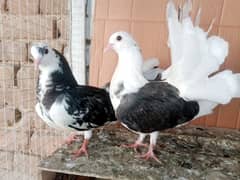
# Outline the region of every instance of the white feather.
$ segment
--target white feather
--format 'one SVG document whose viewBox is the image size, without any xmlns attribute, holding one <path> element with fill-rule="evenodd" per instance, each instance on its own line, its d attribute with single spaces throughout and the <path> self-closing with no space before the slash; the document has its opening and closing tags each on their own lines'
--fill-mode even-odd
<svg viewBox="0 0 240 180">
<path fill-rule="evenodd" d="M 158 131 L 153 131 L 155 132 L 150 133 L 150 144 L 155 146 L 157 142 L 157 138 L 159 133 Z"/>
<path fill-rule="evenodd" d="M 181 41 L 182 36 L 177 35 L 182 33 L 182 30 L 181 25 L 178 20 L 178 14 L 175 8 L 174 2 L 170 1 L 167 6 L 167 13 L 168 27 L 169 33 L 168 44 L 170 49 L 171 47 L 171 63 L 174 64 L 180 59 L 181 47 L 180 43 L 182 40 Z M 165 73 L 167 73 L 166 71 Z"/>
<path fill-rule="evenodd" d="M 143 77 L 142 72 L 143 62 L 142 57 L 140 52 L 135 54 L 136 50 L 137 49 L 132 50 L 128 48 L 121 49 L 121 53 L 119 53 L 119 58 L 118 63 L 112 78 L 110 86 L 110 95 L 111 99 L 114 109 L 117 109 L 121 99 L 124 94 L 133 93 L 138 91 L 138 89 L 145 85 L 148 81 Z M 120 84 L 122 84 L 124 88 L 121 94 L 116 95 L 116 91 L 118 91 L 118 88 Z M 135 46 L 131 48 L 137 48 Z"/>
<path fill-rule="evenodd" d="M 200 25 L 201 17 L 201 8 L 199 8 L 198 12 L 195 19 L 195 26 L 199 26 Z"/>
<path fill-rule="evenodd" d="M 192 4 L 191 0 L 186 0 L 186 2 L 183 7 L 182 12 L 182 18 L 184 19 L 189 17 L 189 14 L 192 8 Z"/>
<path fill-rule="evenodd" d="M 123 55 L 121 52 L 119 63 L 113 75 L 112 80 L 110 86 L 110 92 L 111 100 L 114 108 L 115 110 L 118 106 L 120 102 L 122 96 L 126 93 L 135 92 L 147 82 L 146 79 L 149 80 L 154 80 L 159 74 L 163 72 L 163 70 L 159 68 L 155 68 L 155 67 L 160 65 L 159 60 L 155 58 L 146 59 L 143 63 L 142 59 L 141 55 L 133 53 L 131 53 L 136 51 L 123 51 Z M 118 96 L 117 97 L 114 93 L 122 82 L 124 85 L 124 91 Z M 132 63 L 128 62 L 124 60 L 130 59 L 134 61 L 136 57 L 136 61 Z M 126 62 L 128 65 L 127 67 L 125 64 Z M 137 67 L 142 67 L 142 71 L 140 68 Z M 129 58 L 129 56 L 131 57 L 133 58 Z M 140 61 L 137 60 L 141 59 Z M 121 67 L 124 66 L 124 68 Z M 134 75 L 131 74 L 134 73 Z M 143 77 L 142 75 L 143 72 Z"/>
<path fill-rule="evenodd" d="M 65 98 L 62 98 L 62 101 L 55 101 L 52 105 L 49 111 L 49 115 L 54 121 L 57 125 L 63 129 L 71 129 L 67 127 L 69 126 L 67 125 L 74 123 L 75 120 L 73 119 L 71 115 L 69 115 L 65 108 L 66 107 L 67 109 L 68 104 L 66 103 Z"/>
<path fill-rule="evenodd" d="M 171 50 L 171 66 L 167 70 L 162 73 L 162 78 L 174 86 L 178 88 L 180 92 L 180 96 L 188 100 L 197 100 L 200 104 L 200 111 L 199 115 L 205 115 L 212 112 L 212 109 L 216 107 L 219 104 L 226 104 L 230 102 L 233 97 L 240 97 L 240 74 L 234 74 L 228 70 L 218 73 L 212 76 L 210 75 L 219 70 L 220 66 L 224 63 L 225 59 L 228 54 L 228 42 L 217 36 L 208 37 L 208 32 L 204 32 L 204 30 L 199 27 L 200 12 L 197 16 L 195 25 L 194 26 L 189 14 L 191 5 L 191 1 L 187 0 L 183 9 L 183 18 L 181 22 L 177 19 L 175 6 L 171 0 L 167 6 L 167 16 L 169 32 L 169 46 Z"/>
<path fill-rule="evenodd" d="M 90 139 L 92 136 L 92 130 L 86 130 L 88 131 L 84 131 L 84 139 Z"/>
<path fill-rule="evenodd" d="M 219 104 L 214 102 L 208 101 L 203 101 L 199 100 L 198 103 L 200 108 L 199 111 L 198 115 L 195 117 L 193 118 L 195 119 L 202 116 L 207 115 L 212 113 L 214 108 Z"/>
<path fill-rule="evenodd" d="M 60 100 L 56 100 L 52 105 L 49 111 L 49 115 L 54 121 L 57 125 L 58 126 L 62 128 L 62 129 L 66 129 L 73 130 L 73 128 L 69 127 L 69 125 L 73 126 L 78 129 L 89 129 L 88 127 L 88 123 L 82 123 L 81 126 L 77 123 L 74 124 L 74 122 L 77 120 L 74 118 L 78 117 L 73 115 L 68 113 L 66 110 L 66 109 L 68 109 L 68 105 L 69 106 L 65 99 L 68 97 L 63 97 L 61 101 Z M 78 116 L 80 118 L 84 115 L 79 114 Z"/>
<path fill-rule="evenodd" d="M 43 110 L 40 109 L 45 107 L 41 106 L 43 107 L 39 107 L 42 105 L 39 103 L 37 103 L 35 107 L 35 109 L 39 117 L 47 124 L 51 127 L 54 128 L 58 129 L 59 127 L 51 120 L 43 113 L 47 111 L 43 109 Z"/>
</svg>

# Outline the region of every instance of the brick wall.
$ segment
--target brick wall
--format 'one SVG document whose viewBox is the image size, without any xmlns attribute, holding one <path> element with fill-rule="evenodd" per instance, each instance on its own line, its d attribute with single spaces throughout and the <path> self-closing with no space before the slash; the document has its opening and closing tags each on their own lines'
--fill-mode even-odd
<svg viewBox="0 0 240 180">
<path fill-rule="evenodd" d="M 36 42 L 45 42 L 66 55 L 68 54 L 69 36 L 69 0 L 0 0 L 0 162 L 0 179 L 39 179 L 39 174 L 37 168 L 37 163 L 40 158 L 50 153 L 59 145 L 62 140 L 62 135 L 61 133 L 47 127 L 37 116 L 34 110 L 35 100 L 35 90 L 37 73 L 34 69 L 33 62 L 29 53 L 31 45 Z"/>
</svg>

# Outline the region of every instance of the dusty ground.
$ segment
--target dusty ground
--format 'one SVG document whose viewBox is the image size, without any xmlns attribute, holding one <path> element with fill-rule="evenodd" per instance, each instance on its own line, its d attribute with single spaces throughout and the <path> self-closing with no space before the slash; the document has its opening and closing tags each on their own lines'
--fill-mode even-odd
<svg viewBox="0 0 240 180">
<path fill-rule="evenodd" d="M 102 130 L 97 130 L 94 135 L 89 146 L 89 160 L 85 157 L 81 157 L 74 160 L 72 158 L 71 152 L 79 146 L 82 139 L 69 147 L 65 146 L 58 150 L 51 156 L 47 158 L 40 163 L 40 168 L 44 170 L 59 172 L 70 174 L 108 179 L 132 179 L 143 179 L 150 180 L 161 179 L 168 180 L 177 179 L 181 180 L 188 179 L 206 179 L 210 180 L 221 179 L 240 179 L 240 132 L 236 131 L 212 129 L 206 129 L 191 127 L 184 127 L 161 133 L 158 140 L 158 145 L 156 148 L 156 153 L 162 164 L 152 161 L 146 161 L 133 157 L 137 154 L 133 150 L 120 147 L 119 145 L 123 143 L 132 143 L 136 138 L 136 136 L 124 129 L 120 128 L 114 129 L 109 127 Z M 142 149 L 143 152 L 148 149 Z"/>
</svg>

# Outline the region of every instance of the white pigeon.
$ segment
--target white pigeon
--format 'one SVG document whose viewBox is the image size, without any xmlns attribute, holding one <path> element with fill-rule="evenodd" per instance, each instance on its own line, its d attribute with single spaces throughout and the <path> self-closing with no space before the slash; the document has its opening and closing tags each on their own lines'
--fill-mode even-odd
<svg viewBox="0 0 240 180">
<path fill-rule="evenodd" d="M 179 17 L 172 0 L 167 5 L 167 17 L 169 33 L 169 47 L 171 51 L 171 64 L 162 74 L 162 81 L 149 82 L 143 75 L 142 69 L 143 63 L 143 58 L 139 47 L 134 39 L 126 32 L 117 32 L 111 35 L 109 39 L 109 43 L 112 48 L 118 55 L 118 63 L 111 81 L 110 90 L 110 96 L 116 113 L 117 119 L 121 121 L 122 125 L 139 135 L 138 139 L 133 145 L 126 145 L 135 149 L 140 146 L 146 146 L 143 142 L 146 135 L 150 134 L 150 143 L 148 153 L 139 156 L 146 159 L 152 158 L 159 162 L 153 151 L 160 130 L 162 130 L 175 127 L 186 123 L 198 117 L 205 115 L 210 114 L 218 104 L 226 104 L 230 102 L 232 98 L 240 97 L 240 74 L 233 74 L 231 70 L 226 70 L 216 73 L 228 54 L 228 42 L 217 36 L 210 36 L 199 27 L 200 12 L 194 25 L 189 15 L 191 7 L 191 1 L 187 0 Z"/>
<path fill-rule="evenodd" d="M 76 134 L 84 134 L 84 141 L 80 149 L 75 152 L 75 156 L 80 156 L 82 153 L 88 156 L 87 147 L 92 134 L 93 129 L 103 125 L 108 122 L 116 121 L 115 115 L 108 92 L 103 89 L 89 86 L 78 85 L 64 56 L 56 50 L 51 48 L 45 44 L 40 44 L 32 46 L 31 51 L 37 69 L 39 69 L 39 74 L 37 88 L 37 103 L 35 107 L 37 113 L 41 118 L 44 121 L 50 126 L 57 129 L 68 130 L 74 132 L 67 140 L 68 145 L 76 139 Z"/>
</svg>

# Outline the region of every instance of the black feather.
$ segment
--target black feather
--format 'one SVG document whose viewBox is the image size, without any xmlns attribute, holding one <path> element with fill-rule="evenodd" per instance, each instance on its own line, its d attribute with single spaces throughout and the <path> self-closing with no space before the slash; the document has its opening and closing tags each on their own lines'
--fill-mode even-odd
<svg viewBox="0 0 240 180">
<path fill-rule="evenodd" d="M 105 90 L 93 87 L 87 86 L 79 86 L 76 88 L 70 89 L 64 93 L 68 106 L 66 109 L 69 114 L 73 114 L 76 122 L 80 127 L 83 123 L 87 123 L 88 129 L 104 125 L 107 122 L 115 121 L 116 120 L 114 111 L 112 107 L 109 95 Z"/>
<path fill-rule="evenodd" d="M 190 121 L 199 111 L 199 106 L 197 102 L 193 101 L 188 102 L 181 98 L 177 89 L 171 85 L 165 82 L 150 82 L 140 89 L 137 93 L 133 93 L 125 95 L 122 99 L 120 104 L 117 110 L 116 115 L 119 120 L 129 128 L 135 131 L 139 132 L 148 133 L 162 130 L 175 127 L 180 124 Z"/>
</svg>

